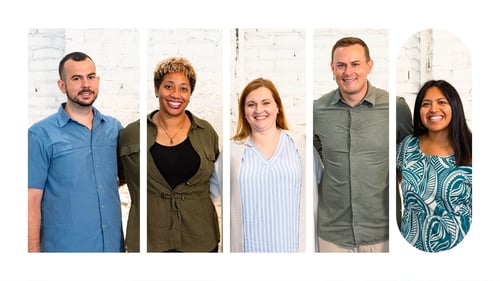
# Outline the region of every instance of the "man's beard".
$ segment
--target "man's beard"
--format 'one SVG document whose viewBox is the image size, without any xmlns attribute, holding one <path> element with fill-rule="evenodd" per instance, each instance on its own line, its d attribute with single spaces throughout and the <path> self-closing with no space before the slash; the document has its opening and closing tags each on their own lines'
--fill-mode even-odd
<svg viewBox="0 0 500 281">
<path fill-rule="evenodd" d="M 96 96 L 95 92 L 87 89 L 86 89 L 79 91 L 77 95 L 73 95 L 67 94 L 67 98 L 72 102 L 79 105 L 79 106 L 86 107 L 92 106 L 95 100 L 96 100 Z M 79 99 L 80 93 L 82 93 L 83 92 L 91 92 L 93 97 L 93 99 L 83 101 Z M 69 93 L 67 87 L 66 89 L 66 93 Z"/>
</svg>

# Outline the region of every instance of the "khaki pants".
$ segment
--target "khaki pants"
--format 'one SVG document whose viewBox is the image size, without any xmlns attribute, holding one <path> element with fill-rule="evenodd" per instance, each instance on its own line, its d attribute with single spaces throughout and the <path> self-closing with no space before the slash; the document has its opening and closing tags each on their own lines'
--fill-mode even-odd
<svg viewBox="0 0 500 281">
<path fill-rule="evenodd" d="M 350 247 L 340 246 L 331 242 L 319 238 L 318 247 L 319 245 L 319 252 L 335 252 L 354 253 L 377 252 L 388 252 L 389 248 L 389 242 L 387 241 L 382 242 L 368 245 L 356 246 Z"/>
</svg>

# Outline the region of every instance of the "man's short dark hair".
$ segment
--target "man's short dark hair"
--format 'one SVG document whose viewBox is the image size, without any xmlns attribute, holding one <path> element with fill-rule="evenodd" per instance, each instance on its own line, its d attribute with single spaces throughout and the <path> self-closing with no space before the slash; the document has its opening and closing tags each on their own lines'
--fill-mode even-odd
<svg viewBox="0 0 500 281">
<path fill-rule="evenodd" d="M 64 74 L 64 65 L 66 61 L 70 60 L 79 61 L 83 61 L 87 59 L 89 59 L 92 61 L 93 61 L 91 57 L 86 54 L 82 52 L 73 52 L 68 54 L 60 61 L 59 66 L 59 75 L 61 80 L 63 80 Z"/>
</svg>

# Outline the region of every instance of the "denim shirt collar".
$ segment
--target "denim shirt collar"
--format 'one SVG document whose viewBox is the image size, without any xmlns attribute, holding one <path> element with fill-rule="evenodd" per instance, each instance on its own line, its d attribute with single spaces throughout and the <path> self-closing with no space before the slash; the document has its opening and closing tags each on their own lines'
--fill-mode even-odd
<svg viewBox="0 0 500 281">
<path fill-rule="evenodd" d="M 62 103 L 58 110 L 57 114 L 57 118 L 59 127 L 63 127 L 72 120 L 65 110 L 65 108 L 67 104 L 67 102 L 63 102 L 65 103 Z M 93 115 L 94 115 L 93 120 L 93 124 L 97 124 L 96 123 L 104 120 L 103 117 L 99 111 L 94 107 L 92 107 Z"/>
</svg>

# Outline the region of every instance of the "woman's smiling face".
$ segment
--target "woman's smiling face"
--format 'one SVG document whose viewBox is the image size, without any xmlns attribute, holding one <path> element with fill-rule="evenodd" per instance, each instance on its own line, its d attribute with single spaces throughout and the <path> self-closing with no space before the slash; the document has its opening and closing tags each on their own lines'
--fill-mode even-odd
<svg viewBox="0 0 500 281">
<path fill-rule="evenodd" d="M 191 89 L 190 85 L 189 80 L 183 73 L 178 72 L 174 72 L 165 75 L 158 89 L 156 94 L 158 95 L 160 110 L 167 112 L 169 115 L 174 116 L 181 114 L 183 114 L 185 109 L 189 103 L 191 94 Z"/>
<path fill-rule="evenodd" d="M 451 122 L 452 118 L 452 110 L 448 100 L 442 92 L 438 87 L 433 86 L 426 90 L 424 97 L 420 106 L 420 117 L 424 126 L 431 132 L 437 132 L 447 130 Z"/>
<path fill-rule="evenodd" d="M 268 88 L 264 87 L 259 87 L 248 94 L 245 101 L 245 117 L 251 127 L 252 131 L 263 131 L 270 128 L 275 129 L 276 127 L 276 121 L 279 110 L 276 102 L 273 97 L 272 92 Z"/>
</svg>

